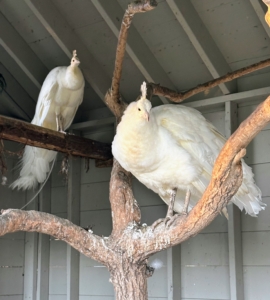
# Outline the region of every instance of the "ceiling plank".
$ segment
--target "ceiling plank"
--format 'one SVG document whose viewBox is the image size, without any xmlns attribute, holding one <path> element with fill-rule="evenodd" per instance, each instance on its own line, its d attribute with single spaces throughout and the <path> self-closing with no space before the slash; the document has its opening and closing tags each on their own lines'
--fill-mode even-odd
<svg viewBox="0 0 270 300">
<path fill-rule="evenodd" d="M 9 116 L 16 117 L 27 121 L 31 120 L 35 110 L 36 103 L 15 79 L 5 67 L 1 62 L 0 65 L 0 72 L 6 80 L 7 84 L 6 88 L 2 92 L 0 95 L 1 102 L 0 112 L 3 107 L 8 108 L 9 112 Z"/>
<path fill-rule="evenodd" d="M 208 31 L 200 19 L 198 14 L 192 4 L 190 0 L 183 0 L 179 1 L 171 0 L 166 1 L 170 8 L 183 29 L 186 33 L 197 52 L 199 54 L 205 65 L 213 77 L 213 78 L 217 78 L 232 71 L 224 58 L 222 54 L 216 45 Z M 228 94 L 236 92 L 236 81 L 219 85 L 220 88 L 223 94 Z"/>
<path fill-rule="evenodd" d="M 29 46 L 24 40 L 12 26 L 0 11 L 0 27 L 1 29 L 0 44 L 5 51 L 20 68 L 34 86 L 29 89 L 25 88 L 31 97 L 32 97 L 35 101 L 41 87 L 43 81 L 48 72 L 47 68 L 43 64 Z M 10 64 L 11 60 L 1 59 L 2 62 L 9 71 L 13 67 Z M 22 86 L 25 86 L 24 81 L 23 83 L 20 75 L 15 78 Z M 16 76 L 16 71 L 13 75 Z"/>
<path fill-rule="evenodd" d="M 143 75 L 148 82 L 152 82 L 159 83 L 176 91 L 176 87 L 175 87 L 166 73 L 160 65 L 138 32 L 133 25 L 129 29 L 128 38 L 126 48 L 126 50 L 130 57 Z M 111 1 L 105 0 L 91 0 L 95 7 L 109 27 L 118 39 L 122 19 L 124 12 L 120 5 L 116 2 L 112 5 Z M 164 97 L 159 97 L 163 103 L 169 103 L 169 101 Z"/>
<path fill-rule="evenodd" d="M 29 116 L 17 103 L 13 98 L 11 98 L 9 94 L 4 90 L 1 94 L 0 96 L 1 108 L 1 112 L 4 106 L 4 110 L 7 111 L 8 115 L 14 117 L 24 120 L 29 121 L 31 120 Z"/>
<path fill-rule="evenodd" d="M 74 32 L 66 21 L 54 5 L 50 0 L 42 1 L 44 0 L 24 0 L 25 2 L 47 31 L 49 32 L 55 41 L 65 54 L 70 58 L 72 57 L 72 50 L 76 49 L 82 63 L 81 66 L 86 80 L 92 87 L 99 97 L 104 101 L 105 94 L 111 85 L 111 81 L 109 77 L 106 73 L 102 71 L 102 68 L 80 39 Z"/>
<path fill-rule="evenodd" d="M 268 25 L 265 20 L 265 14 L 267 10 L 267 6 L 264 4 L 263 4 L 261 0 L 250 0 L 250 2 L 260 21 L 268 36 L 270 39 L 270 30 Z M 263 7 L 264 5 L 265 9 L 264 11 Z"/>
</svg>

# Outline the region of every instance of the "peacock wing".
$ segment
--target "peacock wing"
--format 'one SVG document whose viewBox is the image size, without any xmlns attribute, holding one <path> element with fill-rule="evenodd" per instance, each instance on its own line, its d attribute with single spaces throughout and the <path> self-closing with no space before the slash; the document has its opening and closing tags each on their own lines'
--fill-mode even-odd
<svg viewBox="0 0 270 300">
<path fill-rule="evenodd" d="M 31 123 L 36 125 L 41 126 L 52 129 L 57 129 L 52 127 L 55 127 L 53 126 L 47 126 L 49 125 L 44 126 L 44 123 L 47 121 L 48 115 L 54 104 L 54 100 L 56 96 L 59 87 L 58 78 L 60 70 L 61 67 L 59 67 L 54 69 L 49 73 L 44 81 L 39 95 L 34 118 Z"/>
<path fill-rule="evenodd" d="M 155 113 L 156 119 L 159 125 L 166 130 L 169 135 L 173 138 L 176 144 L 186 150 L 191 156 L 200 173 L 196 180 L 191 183 L 198 200 L 208 185 L 211 178 L 212 169 L 215 161 L 224 143 L 225 139 L 215 128 L 215 127 L 204 118 L 201 113 L 194 109 L 180 105 L 175 107 L 170 105 L 165 105 Z"/>
</svg>

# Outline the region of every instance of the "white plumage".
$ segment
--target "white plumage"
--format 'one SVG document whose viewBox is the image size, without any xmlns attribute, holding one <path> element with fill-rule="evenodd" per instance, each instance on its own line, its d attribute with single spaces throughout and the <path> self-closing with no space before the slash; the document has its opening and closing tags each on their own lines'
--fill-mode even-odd
<svg viewBox="0 0 270 300">
<path fill-rule="evenodd" d="M 175 211 L 181 213 L 183 209 L 186 192 L 189 190 L 191 194 L 188 210 L 192 208 L 201 197 L 209 183 L 214 163 L 226 140 L 197 110 L 181 105 L 164 105 L 151 109 L 151 103 L 146 98 L 146 84 L 142 85 L 142 97 L 136 102 L 132 102 L 127 108 L 117 128 L 117 132 L 112 145 L 112 151 L 114 156 L 123 167 L 150 189 L 157 193 L 166 203 L 170 203 L 172 191 L 177 189 L 174 207 Z M 237 193 L 232 200 L 242 211 L 243 207 L 249 215 L 255 216 L 264 208 L 265 204 L 261 202 L 261 192 L 254 182 L 252 170 L 242 160 L 243 172 L 243 182 Z"/>
<path fill-rule="evenodd" d="M 64 131 L 70 126 L 74 118 L 76 112 L 83 99 L 84 87 L 85 82 L 81 71 L 79 67 L 80 62 L 78 58 L 75 50 L 69 66 L 57 67 L 50 71 L 43 83 L 38 99 L 34 118 L 31 123 L 43 127 L 54 130 Z M 41 183 L 45 181 L 50 170 L 50 163 L 56 159 L 57 152 L 29 146 L 26 145 L 21 163 L 20 177 L 10 185 L 12 188 L 27 189 L 35 187 L 37 183 Z"/>
</svg>

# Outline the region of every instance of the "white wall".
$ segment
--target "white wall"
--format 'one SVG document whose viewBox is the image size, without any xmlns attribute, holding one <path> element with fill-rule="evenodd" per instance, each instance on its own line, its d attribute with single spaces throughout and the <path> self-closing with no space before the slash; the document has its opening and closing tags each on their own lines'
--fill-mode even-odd
<svg viewBox="0 0 270 300">
<path fill-rule="evenodd" d="M 17 232 L 0 237 L 0 300 L 18 300 L 23 299 L 24 267 L 25 245 L 25 232 Z M 25 202 L 25 193 L 22 193 L 8 189 L 8 186 L 1 185 L 1 175 L 0 177 L 0 209 L 15 208 L 19 208 L 23 206 Z M 6 176 L 8 179 L 8 184 L 14 181 L 17 177 L 14 170 L 17 161 L 15 156 L 10 156 L 6 155 L 6 161 L 8 169 Z M 19 147 L 14 143 L 5 141 L 4 146 L 6 150 L 11 150 L 18 151 Z"/>
<path fill-rule="evenodd" d="M 218 216 L 211 224 L 195 237 L 188 240 L 181 245 L 181 275 L 182 299 L 208 299 L 230 299 L 229 290 L 230 290 L 229 275 L 228 235 L 227 219 L 223 216 Z M 221 133 L 224 134 L 225 123 L 224 110 L 203 114 L 207 119 L 212 122 Z"/>
<path fill-rule="evenodd" d="M 247 149 L 246 161 L 252 168 L 255 174 L 255 179 L 259 187 L 261 188 L 263 197 L 263 202 L 268 205 L 265 211 L 261 212 L 258 218 L 252 218 L 242 213 L 242 232 L 243 254 L 243 262 L 244 284 L 245 300 L 268 300 L 270 297 L 270 227 L 270 153 L 270 126 L 268 125 L 256 136 Z M 253 112 L 257 105 L 247 103 L 240 106 L 239 111 L 239 120 L 241 121 L 245 119 L 249 114 Z"/>
</svg>

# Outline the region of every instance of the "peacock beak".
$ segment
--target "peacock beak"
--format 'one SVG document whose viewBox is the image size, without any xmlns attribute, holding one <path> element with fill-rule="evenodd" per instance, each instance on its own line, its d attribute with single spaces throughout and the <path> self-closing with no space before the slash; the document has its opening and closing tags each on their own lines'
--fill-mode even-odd
<svg viewBox="0 0 270 300">
<path fill-rule="evenodd" d="M 144 114 L 144 118 L 148 121 L 149 121 L 149 113 L 145 112 Z"/>
</svg>

